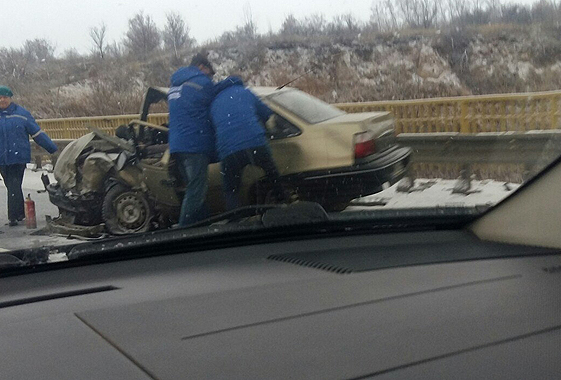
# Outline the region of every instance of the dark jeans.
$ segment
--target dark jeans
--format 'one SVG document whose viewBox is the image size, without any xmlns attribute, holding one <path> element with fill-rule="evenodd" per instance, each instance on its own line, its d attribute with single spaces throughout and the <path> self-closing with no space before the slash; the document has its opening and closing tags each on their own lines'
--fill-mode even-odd
<svg viewBox="0 0 561 380">
<path fill-rule="evenodd" d="M 22 189 L 22 185 L 26 164 L 15 164 L 11 165 L 0 165 L 0 173 L 5 183 L 5 185 L 8 191 L 8 199 L 7 203 L 8 209 L 8 218 L 10 221 L 21 220 L 25 217 L 24 208 L 24 201 Z"/>
<path fill-rule="evenodd" d="M 274 192 L 278 200 L 284 200 L 284 194 L 279 178 L 279 173 L 273 159 L 268 145 L 242 150 L 234 153 L 224 158 L 221 163 L 224 190 L 227 208 L 230 210 L 240 207 L 241 202 L 239 198 L 239 193 L 243 170 L 247 165 L 251 165 L 260 167 L 264 170 L 268 180 L 272 183 Z"/>
<path fill-rule="evenodd" d="M 186 189 L 181 208 L 179 223 L 180 226 L 186 226 L 190 224 L 195 223 L 206 218 L 209 214 L 205 205 L 205 200 L 208 188 L 208 173 L 209 157 L 205 154 L 178 153 L 174 153 L 173 156 L 176 162 L 177 168 L 183 180 L 186 184 Z"/>
</svg>

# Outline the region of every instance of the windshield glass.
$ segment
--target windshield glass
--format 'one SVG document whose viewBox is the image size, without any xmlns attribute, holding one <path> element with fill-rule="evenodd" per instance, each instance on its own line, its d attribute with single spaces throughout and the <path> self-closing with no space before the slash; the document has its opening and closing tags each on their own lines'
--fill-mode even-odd
<svg viewBox="0 0 561 380">
<path fill-rule="evenodd" d="M 289 110 L 308 123 L 315 124 L 332 119 L 345 113 L 339 109 L 301 91 L 285 91 L 271 96 L 270 99 Z"/>
<path fill-rule="evenodd" d="M 298 224 L 313 225 L 298 205 L 313 203 L 324 209 L 332 224 L 361 215 L 373 225 L 388 214 L 407 221 L 410 215 L 480 215 L 517 191 L 561 155 L 561 46 L 559 42 L 560 6 L 554 1 L 368 0 L 295 3 L 291 2 L 210 0 L 194 12 L 169 1 L 120 0 L 84 3 L 79 13 L 71 3 L 33 0 L 2 9 L 3 19 L 28 28 L 5 28 L 0 44 L 0 254 L 28 248 L 47 249 L 49 262 L 68 259 L 61 246 L 74 246 L 89 241 L 116 239 L 125 246 L 134 239 L 156 233 L 212 228 L 214 232 L 247 228 L 265 229 L 280 225 L 279 209 L 299 213 Z"/>
</svg>

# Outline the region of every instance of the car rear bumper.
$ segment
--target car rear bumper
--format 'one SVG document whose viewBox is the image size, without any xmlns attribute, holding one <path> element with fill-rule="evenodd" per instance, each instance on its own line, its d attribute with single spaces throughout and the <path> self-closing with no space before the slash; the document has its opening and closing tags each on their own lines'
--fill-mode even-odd
<svg viewBox="0 0 561 380">
<path fill-rule="evenodd" d="M 287 179 L 305 199 L 316 201 L 322 203 L 331 203 L 349 201 L 356 198 L 376 193 L 382 190 L 386 184 L 391 186 L 405 176 L 410 159 L 411 149 L 406 147 L 397 147 L 383 155 L 366 162 L 347 167 L 330 169 L 322 171 L 302 173 Z"/>
</svg>

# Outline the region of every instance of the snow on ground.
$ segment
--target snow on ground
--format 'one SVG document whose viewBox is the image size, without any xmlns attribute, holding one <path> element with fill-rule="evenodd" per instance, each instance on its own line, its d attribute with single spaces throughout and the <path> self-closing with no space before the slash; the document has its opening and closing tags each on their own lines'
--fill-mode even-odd
<svg viewBox="0 0 561 380">
<path fill-rule="evenodd" d="M 416 208 L 453 206 L 458 207 L 464 207 L 487 205 L 494 205 L 510 194 L 520 186 L 519 184 L 508 183 L 490 180 L 476 181 L 471 181 L 471 189 L 465 194 L 454 194 L 452 190 L 456 184 L 456 180 L 430 179 L 415 179 L 415 185 L 410 193 L 397 192 L 397 184 L 376 194 L 361 198 L 355 201 L 346 211 L 362 209 L 369 209 L 382 208 L 387 209 L 394 208 Z"/>
<path fill-rule="evenodd" d="M 63 237 L 59 237 L 35 235 L 32 234 L 46 226 L 45 216 L 48 215 L 54 217 L 58 216 L 58 208 L 50 203 L 47 193 L 39 193 L 37 192 L 45 189 L 41 180 L 41 175 L 47 171 L 39 171 L 35 172 L 28 168 L 24 175 L 23 190 L 25 198 L 29 193 L 35 202 L 37 225 L 38 229 L 27 229 L 24 221 L 15 227 L 10 227 L 5 224 L 8 222 L 7 211 L 7 191 L 3 182 L 0 177 L 0 251 L 40 247 L 75 243 L 75 241 L 69 240 Z M 52 183 L 54 179 L 52 174 L 48 174 Z"/>
<path fill-rule="evenodd" d="M 456 180 L 441 180 L 417 179 L 411 192 L 403 193 L 397 192 L 397 184 L 379 193 L 356 200 L 353 205 L 349 206 L 345 212 L 367 209 L 371 210 L 379 208 L 387 209 L 396 208 L 460 206 L 492 205 L 497 203 L 517 189 L 521 185 L 489 180 L 471 182 L 472 186 L 468 194 L 453 194 L 452 190 L 456 184 Z M 23 223 L 16 227 L 11 227 L 4 225 L 7 221 L 6 189 L 0 180 L 0 251 L 46 246 L 53 246 L 78 243 L 77 241 L 58 236 L 32 235 L 38 230 L 28 230 Z M 30 194 L 36 205 L 38 229 L 46 227 L 45 215 L 58 216 L 58 209 L 49 201 L 48 196 L 45 192 L 37 193 L 44 189 L 40 175 L 47 172 L 43 170 L 35 172 L 27 168 L 23 182 L 24 195 Z M 59 256 L 52 256 L 52 261 L 61 260 Z M 52 183 L 54 179 L 52 174 L 48 174 Z"/>
</svg>

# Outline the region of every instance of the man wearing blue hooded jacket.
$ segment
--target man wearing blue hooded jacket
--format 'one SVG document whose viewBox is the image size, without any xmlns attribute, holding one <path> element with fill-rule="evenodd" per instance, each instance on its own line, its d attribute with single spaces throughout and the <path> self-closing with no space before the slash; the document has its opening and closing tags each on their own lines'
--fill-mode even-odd
<svg viewBox="0 0 561 380">
<path fill-rule="evenodd" d="M 275 195 L 278 200 L 284 200 L 283 190 L 279 178 L 279 173 L 272 157 L 265 131 L 263 126 L 272 115 L 272 111 L 248 89 L 244 85 L 240 78 L 232 76 L 216 85 L 216 96 L 211 106 L 211 115 L 215 130 L 217 155 L 221 162 L 221 170 L 223 177 L 223 184 L 227 207 L 230 211 L 240 206 L 239 192 L 243 170 L 248 164 L 261 167 L 272 184 Z"/>
<path fill-rule="evenodd" d="M 204 204 L 208 187 L 208 165 L 214 153 L 214 133 L 210 118 L 210 105 L 214 96 L 214 84 L 211 79 L 214 73 L 211 63 L 202 54 L 197 54 L 192 60 L 190 66 L 181 68 L 174 73 L 171 78 L 171 87 L 168 93 L 169 117 L 169 142 L 170 152 L 175 160 L 178 170 L 186 184 L 186 189 L 180 212 L 179 226 L 185 226 L 203 219 L 208 215 Z"/>
<path fill-rule="evenodd" d="M 13 93 L 10 88 L 0 85 L 0 172 L 8 191 L 8 217 L 10 226 L 14 226 L 24 219 L 24 202 L 22 190 L 22 183 L 26 165 L 31 159 L 31 150 L 29 136 L 38 144 L 51 154 L 57 151 L 57 147 L 39 127 L 30 113 L 25 109 L 12 101 Z"/>
</svg>

